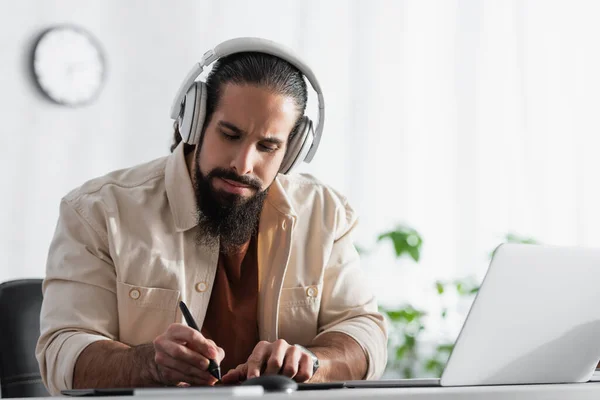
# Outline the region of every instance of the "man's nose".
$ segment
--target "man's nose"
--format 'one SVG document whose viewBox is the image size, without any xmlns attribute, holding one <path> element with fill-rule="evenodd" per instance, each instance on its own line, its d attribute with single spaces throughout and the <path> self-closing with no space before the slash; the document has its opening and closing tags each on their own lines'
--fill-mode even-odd
<svg viewBox="0 0 600 400">
<path fill-rule="evenodd" d="M 252 174 L 253 168 L 253 164 L 254 152 L 251 146 L 245 146 L 240 148 L 236 153 L 232 161 L 230 166 L 240 175 Z"/>
</svg>

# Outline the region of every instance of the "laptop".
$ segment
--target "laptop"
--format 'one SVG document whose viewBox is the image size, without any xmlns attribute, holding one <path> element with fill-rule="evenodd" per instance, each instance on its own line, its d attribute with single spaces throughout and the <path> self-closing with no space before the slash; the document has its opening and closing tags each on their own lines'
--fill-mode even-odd
<svg viewBox="0 0 600 400">
<path fill-rule="evenodd" d="M 344 382 L 343 387 L 350 388 L 457 386 L 569 383 L 590 381 L 600 360 L 600 257 L 600 249 L 517 244 L 503 244 L 496 249 L 486 274 L 465 321 L 440 379 L 409 379 Z"/>
</svg>

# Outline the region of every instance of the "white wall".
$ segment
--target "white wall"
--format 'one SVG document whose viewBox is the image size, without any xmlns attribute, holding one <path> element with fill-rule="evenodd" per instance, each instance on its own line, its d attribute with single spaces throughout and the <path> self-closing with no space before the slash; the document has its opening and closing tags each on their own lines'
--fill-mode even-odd
<svg viewBox="0 0 600 400">
<path fill-rule="evenodd" d="M 376 234 L 403 221 L 417 228 L 425 238 L 422 262 L 417 266 L 405 261 L 399 268 L 389 247 L 382 247 L 365 262 L 382 302 L 392 303 L 407 299 L 428 302 L 424 291 L 434 279 L 484 273 L 489 252 L 510 231 L 533 236 L 546 243 L 597 246 L 600 241 L 600 188 L 598 184 L 600 134 L 600 53 L 598 49 L 600 3 L 593 0 L 485 0 L 253 1 L 217 0 L 211 1 L 23 0 L 0 2 L 0 120 L 2 124 L 0 168 L 6 175 L 0 200 L 0 280 L 43 275 L 47 250 L 56 222 L 59 198 L 72 188 L 93 177 L 167 154 L 171 137 L 170 102 L 182 78 L 208 47 L 233 36 L 264 36 L 294 47 L 313 67 L 323 87 L 327 105 L 325 134 L 314 163 L 304 168 L 347 194 L 362 217 L 356 240 L 369 247 Z M 72 22 L 87 28 L 104 44 L 110 74 L 105 88 L 96 104 L 80 109 L 67 109 L 50 104 L 37 93 L 27 73 L 27 61 L 33 37 L 50 24 Z"/>
<path fill-rule="evenodd" d="M 5 174 L 0 206 L 0 281 L 23 277 L 43 276 L 46 253 L 55 226 L 60 198 L 74 187 L 93 177 L 168 154 L 172 133 L 171 122 L 168 115 L 173 96 L 185 74 L 207 49 L 228 38 L 241 35 L 270 37 L 295 48 L 301 53 L 307 54 L 301 24 L 309 6 L 301 1 L 290 2 L 269 1 L 257 3 L 258 9 L 244 1 L 132 1 L 26 0 L 22 1 L 3 1 L 0 6 L 0 118 L 2 122 L 0 154 L 0 168 Z M 37 92 L 29 75 L 28 61 L 33 39 L 47 26 L 60 23 L 75 23 L 89 30 L 99 39 L 106 53 L 108 68 L 107 83 L 97 102 L 84 108 L 72 109 L 51 104 Z M 324 140 L 323 148 L 330 147 L 332 136 Z"/>
</svg>

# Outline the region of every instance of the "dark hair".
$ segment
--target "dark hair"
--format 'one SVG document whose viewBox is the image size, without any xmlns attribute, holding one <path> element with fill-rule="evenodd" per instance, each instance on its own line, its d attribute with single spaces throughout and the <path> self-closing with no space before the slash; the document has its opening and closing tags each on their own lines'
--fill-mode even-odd
<svg viewBox="0 0 600 400">
<path fill-rule="evenodd" d="M 241 52 L 224 57 L 216 61 L 206 79 L 207 93 L 207 107 L 203 130 L 207 127 L 217 106 L 218 107 L 223 86 L 228 83 L 240 85 L 247 84 L 264 87 L 275 93 L 293 98 L 299 114 L 295 125 L 290 135 L 291 138 L 295 133 L 301 118 L 304 114 L 307 102 L 307 87 L 302 74 L 297 68 L 288 62 L 278 57 L 263 53 L 251 52 Z M 182 139 L 176 122 L 174 126 L 174 132 L 173 143 L 170 149 L 172 153 Z"/>
</svg>

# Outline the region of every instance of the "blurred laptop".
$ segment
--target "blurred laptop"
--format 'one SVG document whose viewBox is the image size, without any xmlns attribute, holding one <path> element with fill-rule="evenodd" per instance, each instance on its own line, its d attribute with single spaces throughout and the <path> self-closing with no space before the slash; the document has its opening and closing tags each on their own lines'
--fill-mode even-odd
<svg viewBox="0 0 600 400">
<path fill-rule="evenodd" d="M 600 357 L 600 291 L 598 287 L 600 280 L 600 249 L 546 246 L 542 245 L 504 244 L 496 249 L 482 284 L 475 298 L 440 379 L 410 379 L 343 382 L 347 388 L 456 386 L 562 383 L 586 382 L 591 380 Z M 600 380 L 599 372 L 592 380 Z"/>
</svg>

